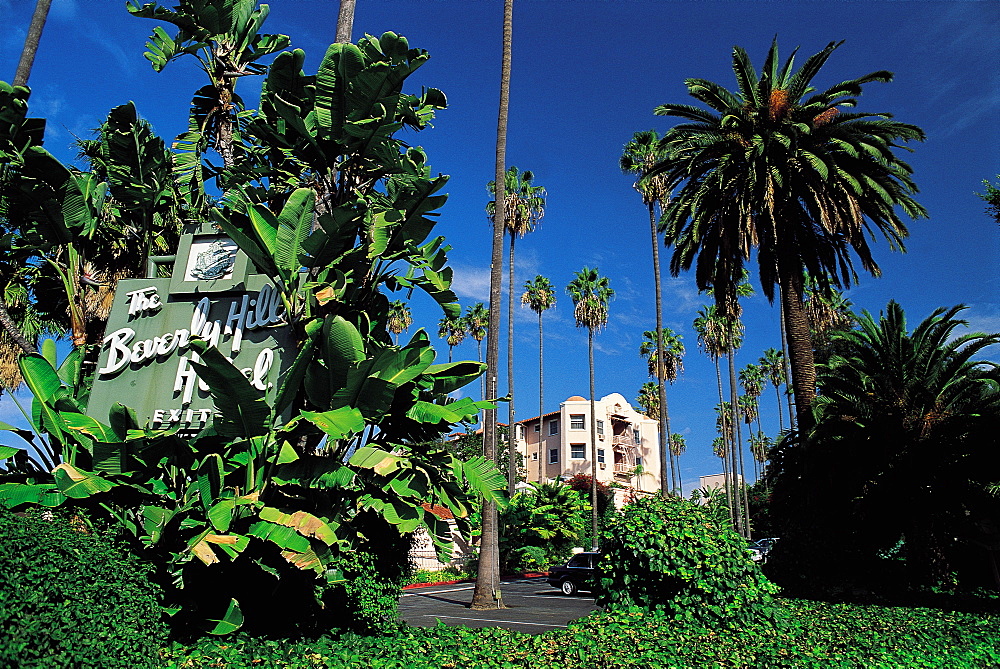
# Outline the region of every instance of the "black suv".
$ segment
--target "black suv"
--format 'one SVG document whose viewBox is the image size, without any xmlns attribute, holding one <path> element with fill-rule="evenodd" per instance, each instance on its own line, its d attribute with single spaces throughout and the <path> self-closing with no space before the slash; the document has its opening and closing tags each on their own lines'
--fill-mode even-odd
<svg viewBox="0 0 1000 669">
<path fill-rule="evenodd" d="M 547 582 L 551 585 L 560 589 L 566 595 L 573 595 L 579 590 L 585 590 L 592 591 L 595 584 L 595 570 L 597 563 L 601 556 L 600 552 L 582 552 L 576 554 L 564 565 L 552 567 L 549 571 Z"/>
</svg>

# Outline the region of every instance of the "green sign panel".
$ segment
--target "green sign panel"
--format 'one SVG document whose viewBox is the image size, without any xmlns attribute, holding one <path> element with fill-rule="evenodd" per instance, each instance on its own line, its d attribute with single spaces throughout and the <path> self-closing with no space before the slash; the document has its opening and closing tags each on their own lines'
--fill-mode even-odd
<svg viewBox="0 0 1000 669">
<path fill-rule="evenodd" d="M 247 273 L 248 262 L 229 240 L 216 234 L 184 235 L 172 278 L 120 280 L 105 333 L 87 413 L 95 419 L 107 422 L 109 409 L 118 402 L 135 410 L 139 421 L 155 429 L 178 428 L 185 433 L 196 432 L 210 423 L 215 409 L 207 387 L 189 363 L 200 360 L 189 344 L 196 336 L 219 348 L 245 375 L 253 386 L 272 397 L 279 379 L 292 361 L 289 330 L 281 299 L 267 276 Z"/>
</svg>

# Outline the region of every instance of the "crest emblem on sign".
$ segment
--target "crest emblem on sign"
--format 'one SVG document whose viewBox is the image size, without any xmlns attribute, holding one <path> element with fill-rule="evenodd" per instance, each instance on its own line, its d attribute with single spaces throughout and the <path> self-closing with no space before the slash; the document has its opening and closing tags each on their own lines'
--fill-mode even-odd
<svg viewBox="0 0 1000 669">
<path fill-rule="evenodd" d="M 213 242 L 204 250 L 197 255 L 195 264 L 190 271 L 190 275 L 197 280 L 213 280 L 225 277 L 234 266 L 236 258 L 236 248 L 232 245 L 218 240 Z"/>
</svg>

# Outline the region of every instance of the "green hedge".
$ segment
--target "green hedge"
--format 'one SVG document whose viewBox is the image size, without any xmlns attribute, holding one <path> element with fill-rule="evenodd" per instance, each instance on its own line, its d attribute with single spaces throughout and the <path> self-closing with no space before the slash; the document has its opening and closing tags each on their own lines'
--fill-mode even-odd
<svg viewBox="0 0 1000 669">
<path fill-rule="evenodd" d="M 468 668 L 587 669 L 613 669 L 621 667 L 735 668 L 744 667 L 788 669 L 837 667 L 880 668 L 938 668 L 991 667 L 1000 665 L 1000 616 L 881 606 L 833 604 L 801 600 L 777 600 L 773 623 L 755 623 L 738 630 L 708 629 L 681 625 L 662 614 L 639 609 L 595 614 L 572 624 L 568 628 L 533 636 L 498 628 L 471 629 L 466 627 L 406 628 L 388 637 L 347 636 L 322 638 L 311 642 L 288 642 L 241 638 L 233 640 L 207 639 L 195 646 L 173 648 L 170 667 L 234 669 L 253 666 L 292 669 L 323 667 L 378 669 L 464 669 Z"/>
<path fill-rule="evenodd" d="M 159 667 L 158 652 L 166 642 L 167 633 L 158 599 L 159 592 L 148 580 L 148 570 L 119 543 L 85 525 L 79 517 L 36 513 L 21 515 L 6 512 L 0 513 L 0 666 L 28 669 L 87 668 L 101 669 Z"/>
</svg>

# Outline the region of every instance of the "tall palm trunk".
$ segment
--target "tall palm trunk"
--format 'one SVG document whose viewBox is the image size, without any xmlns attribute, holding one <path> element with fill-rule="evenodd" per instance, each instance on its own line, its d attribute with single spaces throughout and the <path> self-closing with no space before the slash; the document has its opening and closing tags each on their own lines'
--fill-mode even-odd
<svg viewBox="0 0 1000 669">
<path fill-rule="evenodd" d="M 790 366 L 788 348 L 788 342 L 785 311 L 783 305 L 780 311 L 780 329 L 783 358 L 781 362 L 783 375 L 786 380 L 786 387 L 792 378 Z M 789 429 L 793 429 L 795 425 L 794 420 L 794 410 L 792 393 L 786 391 L 786 397 L 789 416 Z M 778 405 L 779 413 L 779 427 L 782 427 L 781 414 L 782 407 L 779 393 Z"/>
<path fill-rule="evenodd" d="M 22 51 L 13 82 L 13 86 L 23 86 L 27 83 L 43 30 L 52 0 L 37 0 Z"/>
<path fill-rule="evenodd" d="M 723 457 L 724 467 L 724 477 L 726 493 L 727 506 L 729 510 L 730 520 L 736 528 L 737 520 L 737 516 L 733 490 L 732 472 L 728 462 L 732 449 L 731 438 L 729 434 L 730 430 L 723 429 L 722 434 L 723 442 L 726 449 L 725 457 Z M 717 381 L 720 404 L 720 408 L 724 408 L 724 396 L 720 364 L 718 356 L 713 356 L 717 375 Z"/>
<path fill-rule="evenodd" d="M 13 86 L 22 86 L 27 84 L 52 0 L 37 0 L 19 61 L 13 81 Z M 35 353 L 35 348 L 27 340 L 14 322 L 7 309 L 6 301 L 0 292 L 0 325 L 20 349 L 26 354 Z"/>
<path fill-rule="evenodd" d="M 786 328 L 789 352 L 788 358 L 791 365 L 793 394 L 794 392 L 796 427 L 804 433 L 813 426 L 811 407 L 816 387 L 814 358 L 808 320 L 803 303 L 803 285 L 802 276 L 781 267 L 782 274 L 780 284 L 780 293 Z"/>
<path fill-rule="evenodd" d="M 340 0 L 335 42 L 340 43 L 350 43 L 352 40 L 352 34 L 356 0 Z"/>
<path fill-rule="evenodd" d="M 590 397 L 591 441 L 591 473 L 592 477 L 591 488 L 592 518 L 592 548 L 595 552 L 599 550 L 599 514 L 598 510 L 597 461 L 596 416 L 593 345 L 593 328 L 588 328 L 588 345 L 589 367 Z"/>
<path fill-rule="evenodd" d="M 499 587 L 498 517 L 496 503 L 485 499 L 482 508 L 482 525 L 478 572 L 470 608 L 480 610 L 500 608 Z M 502 272 L 503 235 L 505 228 L 505 207 L 498 206 L 494 219 L 491 255 L 490 312 L 487 345 L 487 394 L 491 399 L 497 396 L 497 373 Z M 503 42 L 495 166 L 495 195 L 497 203 L 505 203 L 505 161 L 511 67 L 512 24 L 513 0 L 504 0 Z M 496 460 L 496 408 L 486 411 L 483 444 L 485 458 Z"/>
<path fill-rule="evenodd" d="M 732 409 L 732 420 L 734 421 L 735 441 L 734 465 L 738 468 L 739 482 L 736 493 L 740 496 L 741 508 L 741 521 L 744 537 L 750 539 L 750 530 L 748 506 L 748 500 L 745 482 L 745 469 L 744 465 L 742 431 L 741 426 L 742 421 L 739 415 L 739 408 L 737 392 L 737 382 L 734 359 L 735 351 L 731 350 L 727 355 L 729 368 Z"/>
<path fill-rule="evenodd" d="M 513 306 L 514 298 L 514 264 L 515 254 L 514 250 L 516 235 L 510 233 L 508 296 L 508 346 L 507 357 L 508 405 L 508 495 L 512 497 L 515 491 L 517 469 L 516 462 L 516 453 L 514 417 L 515 416 L 514 401 L 515 384 L 514 379 L 514 310 Z"/>
<path fill-rule="evenodd" d="M 544 378 L 543 355 L 543 327 L 542 320 L 543 310 L 539 310 L 538 314 L 539 330 L 539 425 L 538 440 L 536 448 L 537 452 L 538 472 L 538 482 L 541 483 L 541 470 L 543 459 L 542 446 L 543 430 L 544 400 Z"/>
<path fill-rule="evenodd" d="M 665 497 L 672 492 L 677 492 L 679 475 L 676 471 L 674 459 L 670 446 L 670 429 L 664 376 L 662 372 L 665 368 L 665 351 L 662 339 L 662 292 L 660 271 L 658 239 L 654 209 L 654 202 L 650 201 L 649 207 L 655 294 L 655 326 L 657 353 L 657 376 L 659 406 L 660 468 L 661 494 Z M 668 462 L 670 482 L 668 482 Z"/>
</svg>

